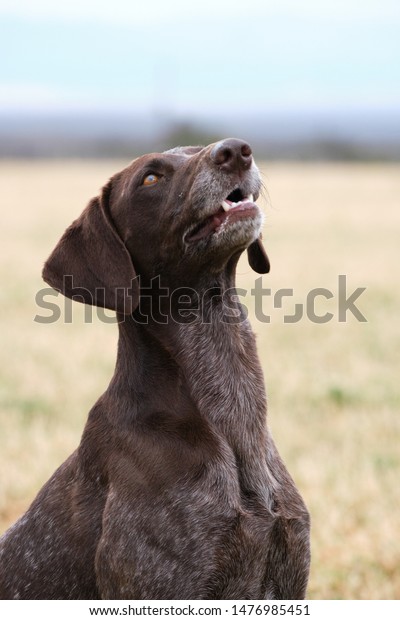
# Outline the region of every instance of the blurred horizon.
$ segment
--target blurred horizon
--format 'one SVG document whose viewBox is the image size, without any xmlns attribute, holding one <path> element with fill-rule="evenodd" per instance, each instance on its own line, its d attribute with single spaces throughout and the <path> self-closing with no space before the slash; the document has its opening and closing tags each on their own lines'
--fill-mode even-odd
<svg viewBox="0 0 400 620">
<path fill-rule="evenodd" d="M 65 114 L 0 114 L 0 158 L 93 157 L 134 157 L 145 152 L 160 151 L 179 145 L 206 144 L 231 136 L 243 138 L 249 142 L 257 156 L 267 159 L 308 160 L 362 160 L 400 161 L 400 113 L 383 114 L 362 112 L 350 114 L 317 113 L 266 113 L 251 117 L 243 115 L 230 118 L 216 116 L 210 119 L 200 115 L 183 117 L 161 113 L 156 117 L 150 113 L 114 114 L 110 112 L 93 114 L 77 113 Z"/>
</svg>

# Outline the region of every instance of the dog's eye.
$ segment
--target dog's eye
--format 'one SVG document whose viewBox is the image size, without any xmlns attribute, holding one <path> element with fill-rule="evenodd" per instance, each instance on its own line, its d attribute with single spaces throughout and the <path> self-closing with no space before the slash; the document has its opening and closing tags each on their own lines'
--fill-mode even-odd
<svg viewBox="0 0 400 620">
<path fill-rule="evenodd" d="M 155 174 L 148 174 L 144 179 L 142 183 L 143 185 L 148 186 L 156 184 L 160 179 L 160 177 Z"/>
</svg>

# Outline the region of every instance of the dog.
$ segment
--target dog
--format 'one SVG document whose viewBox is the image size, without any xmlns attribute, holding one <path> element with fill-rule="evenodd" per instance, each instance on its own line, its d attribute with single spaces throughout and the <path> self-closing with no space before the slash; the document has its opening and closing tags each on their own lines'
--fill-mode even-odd
<svg viewBox="0 0 400 620">
<path fill-rule="evenodd" d="M 216 600 L 303 599 L 306 594 L 310 560 L 308 511 L 278 453 L 267 427 L 265 388 L 253 334 L 235 290 L 235 270 L 240 255 L 247 249 L 249 264 L 258 273 L 268 273 L 270 264 L 261 240 L 262 215 L 256 203 L 262 184 L 249 144 L 232 137 L 205 147 L 180 147 L 161 153 L 143 155 L 114 175 L 62 237 L 44 266 L 43 280 L 69 298 L 117 311 L 119 334 L 117 364 L 110 385 L 91 410 L 78 448 L 57 470 L 41 490 L 26 513 L 0 538 L 0 597 L 4 599 L 59 599 Z"/>
</svg>

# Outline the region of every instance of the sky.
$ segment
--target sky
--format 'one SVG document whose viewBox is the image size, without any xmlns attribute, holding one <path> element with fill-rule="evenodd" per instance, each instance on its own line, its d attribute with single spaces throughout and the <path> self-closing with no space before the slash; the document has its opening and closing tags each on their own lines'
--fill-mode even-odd
<svg viewBox="0 0 400 620">
<path fill-rule="evenodd" d="M 396 0 L 319 0 L 245 0 L 240 2 L 219 0 L 153 0 L 149 2 L 130 0 L 70 0 L 67 4 L 48 0 L 0 0 L 0 112 L 35 113 L 82 112 L 111 112 L 161 111 L 166 114 L 234 115 L 259 113 L 264 110 L 391 110 L 400 109 L 400 2 Z"/>
</svg>

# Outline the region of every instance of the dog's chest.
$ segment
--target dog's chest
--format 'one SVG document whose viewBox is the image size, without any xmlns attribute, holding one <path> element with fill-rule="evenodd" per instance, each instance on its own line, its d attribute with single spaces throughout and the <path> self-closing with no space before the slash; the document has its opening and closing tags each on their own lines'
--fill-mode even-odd
<svg viewBox="0 0 400 620">
<path fill-rule="evenodd" d="M 143 490 L 128 504 L 117 490 L 110 492 L 103 518 L 103 535 L 99 545 L 96 560 L 98 577 L 103 597 L 111 598 L 162 599 L 207 599 L 264 598 L 266 565 L 274 519 L 262 506 L 250 511 L 241 501 L 238 480 L 232 480 L 220 469 L 215 468 L 203 477 L 202 482 L 194 486 L 189 480 L 155 496 Z"/>
</svg>

